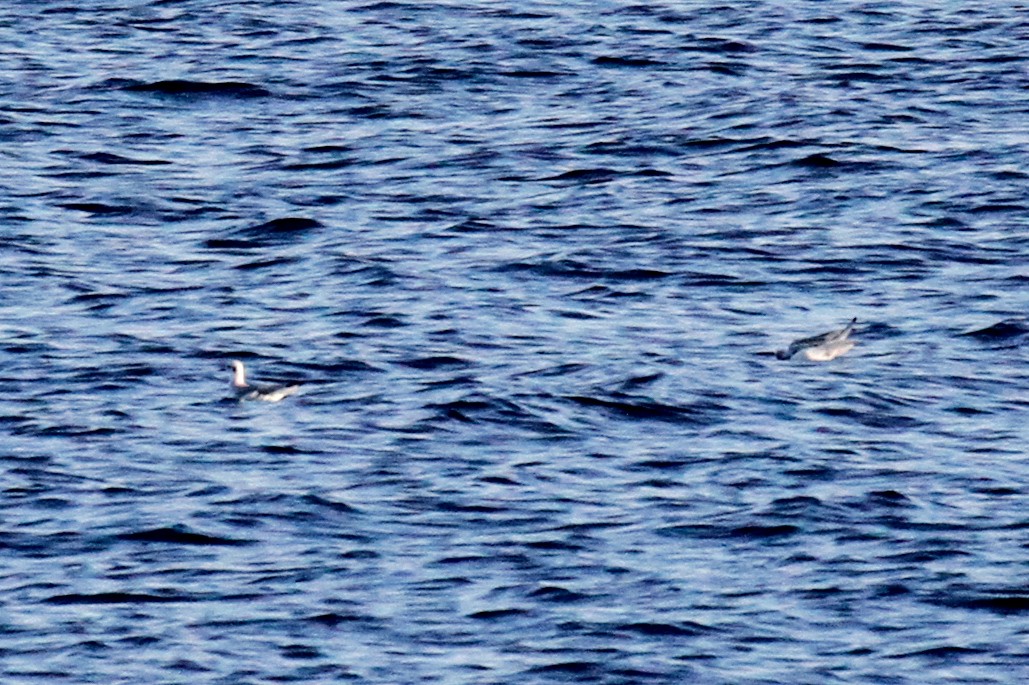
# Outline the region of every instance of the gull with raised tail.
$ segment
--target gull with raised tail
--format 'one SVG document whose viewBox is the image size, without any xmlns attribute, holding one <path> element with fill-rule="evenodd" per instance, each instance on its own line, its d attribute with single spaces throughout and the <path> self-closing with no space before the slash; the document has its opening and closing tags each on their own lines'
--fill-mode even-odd
<svg viewBox="0 0 1029 685">
<path fill-rule="evenodd" d="M 856 316 L 844 328 L 814 336 L 797 340 L 791 343 L 787 349 L 776 351 L 775 356 L 781 360 L 788 360 L 801 352 L 809 361 L 829 361 L 851 350 L 856 345 L 855 341 L 848 339 L 857 321 Z"/>
<path fill-rule="evenodd" d="M 256 400 L 270 402 L 277 402 L 297 392 L 302 386 L 295 384 L 261 387 L 252 386 L 247 383 L 245 367 L 242 361 L 236 360 L 231 360 L 231 366 L 233 370 L 232 386 L 237 394 L 239 400 Z"/>
</svg>

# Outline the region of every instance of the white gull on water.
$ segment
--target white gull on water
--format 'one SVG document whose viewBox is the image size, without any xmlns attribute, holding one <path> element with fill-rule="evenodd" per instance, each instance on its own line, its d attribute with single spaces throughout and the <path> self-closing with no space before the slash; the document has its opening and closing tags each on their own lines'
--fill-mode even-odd
<svg viewBox="0 0 1029 685">
<path fill-rule="evenodd" d="M 297 392 L 301 386 L 296 384 L 262 387 L 250 386 L 246 380 L 246 372 L 243 362 L 238 360 L 232 360 L 231 364 L 233 371 L 232 385 L 240 400 L 255 400 L 271 402 L 277 402 Z"/>
<path fill-rule="evenodd" d="M 810 361 L 829 361 L 851 350 L 856 345 L 855 341 L 848 339 L 858 318 L 854 317 L 844 328 L 814 336 L 797 340 L 791 343 L 788 348 L 776 352 L 776 358 L 783 360 L 790 359 L 801 352 Z"/>
</svg>

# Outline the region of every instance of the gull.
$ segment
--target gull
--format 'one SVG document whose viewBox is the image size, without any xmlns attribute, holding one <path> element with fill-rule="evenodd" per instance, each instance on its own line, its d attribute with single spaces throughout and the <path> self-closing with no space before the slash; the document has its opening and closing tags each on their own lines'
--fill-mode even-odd
<svg viewBox="0 0 1029 685">
<path fill-rule="evenodd" d="M 231 366 L 234 371 L 232 385 L 240 400 L 256 400 L 270 402 L 277 402 L 297 392 L 301 386 L 296 384 L 262 387 L 257 387 L 249 385 L 246 380 L 246 374 L 243 362 L 238 360 L 231 360 Z"/>
<path fill-rule="evenodd" d="M 857 344 L 849 338 L 858 318 L 854 317 L 843 329 L 827 332 L 819 335 L 797 340 L 791 343 L 787 349 L 776 351 L 776 357 L 781 360 L 788 360 L 800 352 L 810 361 L 829 361 L 851 350 Z"/>
</svg>

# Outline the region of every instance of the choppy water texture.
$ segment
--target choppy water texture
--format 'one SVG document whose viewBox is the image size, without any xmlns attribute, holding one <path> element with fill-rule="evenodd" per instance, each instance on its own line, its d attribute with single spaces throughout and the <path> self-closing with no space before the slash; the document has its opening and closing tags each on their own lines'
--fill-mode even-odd
<svg viewBox="0 0 1029 685">
<path fill-rule="evenodd" d="M 5 683 L 884 683 L 1022 683 L 1029 677 L 1029 485 L 1027 412 L 1029 9 L 1019 3 L 896 2 L 695 3 L 551 2 L 20 2 L 0 8 L 0 465 L 0 679 Z M 856 315 L 858 347 L 831 363 L 782 362 L 767 354 L 795 338 L 840 327 Z M 231 400 L 228 359 L 243 358 L 256 380 L 302 379 L 303 393 L 276 405 Z"/>
</svg>

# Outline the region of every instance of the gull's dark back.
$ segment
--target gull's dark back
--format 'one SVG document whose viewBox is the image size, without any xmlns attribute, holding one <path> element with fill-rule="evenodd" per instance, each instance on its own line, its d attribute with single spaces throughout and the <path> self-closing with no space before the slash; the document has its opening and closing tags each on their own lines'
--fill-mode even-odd
<svg viewBox="0 0 1029 685">
<path fill-rule="evenodd" d="M 803 349 L 841 340 L 848 338 L 858 320 L 855 316 L 844 328 L 797 340 L 791 343 L 785 350 L 776 351 L 776 357 L 783 360 L 791 358 Z"/>
</svg>

